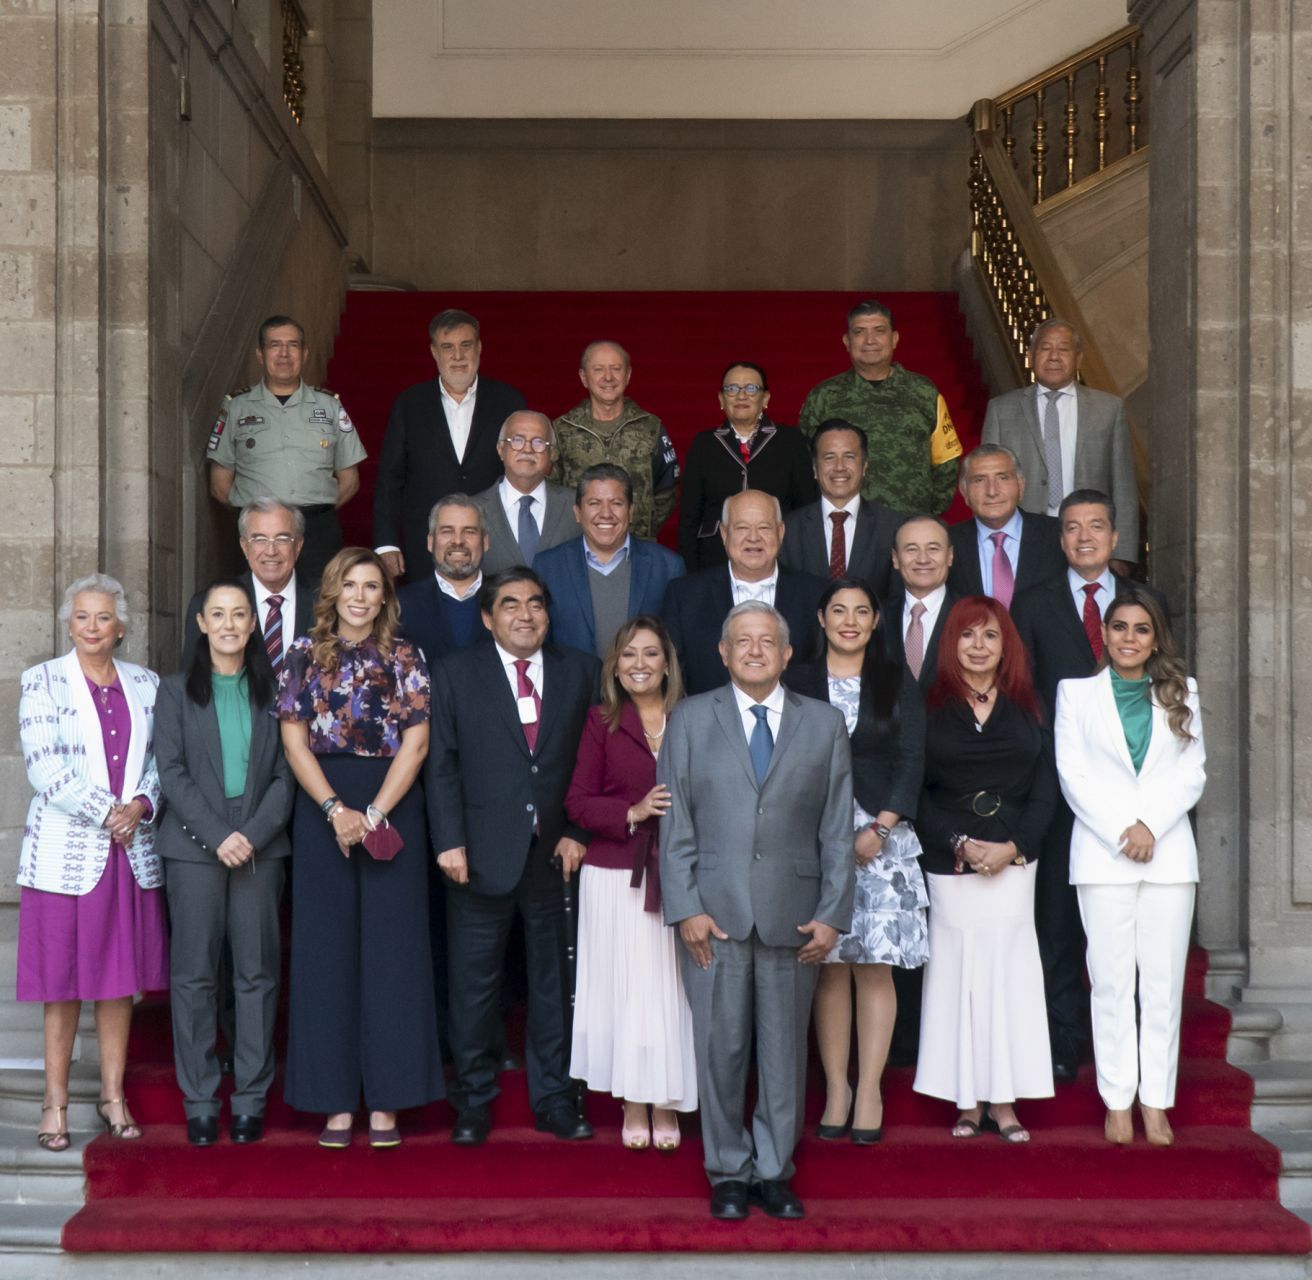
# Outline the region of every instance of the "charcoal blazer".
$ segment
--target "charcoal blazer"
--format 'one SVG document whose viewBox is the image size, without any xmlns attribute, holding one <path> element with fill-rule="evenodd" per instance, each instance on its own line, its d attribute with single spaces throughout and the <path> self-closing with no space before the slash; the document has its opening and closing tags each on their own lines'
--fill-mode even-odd
<svg viewBox="0 0 1312 1280">
<path fill-rule="evenodd" d="M 1023 510 L 1018 562 L 1013 566 L 1014 582 L 1013 604 L 1020 592 L 1042 582 L 1064 578 L 1067 562 L 1060 545 L 1060 525 L 1056 518 Z M 959 597 L 984 594 L 982 573 L 979 556 L 977 520 L 971 518 L 950 527 L 949 536 L 954 558 L 948 574 L 948 587 Z"/>
<path fill-rule="evenodd" d="M 405 557 L 407 580 L 414 581 L 431 570 L 431 557 L 426 550 L 429 512 L 438 499 L 456 491 L 474 495 L 497 481 L 504 471 L 496 451 L 497 436 L 508 415 L 526 406 L 522 394 L 510 385 L 479 375 L 472 423 L 463 458 L 457 458 L 443 406 L 439 381 L 436 377 L 403 390 L 395 400 L 386 429 L 375 482 L 373 528 L 374 546 L 399 545 Z"/>
<path fill-rule="evenodd" d="M 886 652 L 905 667 L 906 657 L 902 625 L 906 602 L 905 589 L 898 587 L 890 592 L 881 617 L 881 626 L 886 628 L 884 633 Z M 949 586 L 932 631 L 926 640 L 921 672 L 917 684 L 923 696 L 933 684 L 937 673 L 939 645 L 947 615 L 959 597 Z"/>
<path fill-rule="evenodd" d="M 423 774 L 432 846 L 435 852 L 464 846 L 468 862 L 470 890 L 481 895 L 510 893 L 523 877 L 531 844 L 536 856 L 549 861 L 562 835 L 587 843 L 587 833 L 568 820 L 563 807 L 588 709 L 594 700 L 600 665 L 593 655 L 554 645 L 544 645 L 540 721 L 536 750 L 529 750 L 513 694 L 495 644 L 481 644 L 453 654 L 434 666 L 430 747 Z M 534 846 L 535 819 L 539 836 Z"/>
<path fill-rule="evenodd" d="M 891 560 L 897 528 L 906 517 L 879 502 L 860 499 L 854 538 L 849 539 L 847 574 L 866 580 L 883 600 L 895 579 Z M 780 551 L 780 564 L 792 569 L 827 580 L 829 573 L 829 557 L 826 547 L 823 510 L 819 501 L 793 511 L 785 520 L 785 535 Z"/>
<path fill-rule="evenodd" d="M 552 594 L 551 639 L 556 643 L 591 653 L 604 653 L 612 638 L 606 638 L 598 647 L 590 586 L 584 548 L 584 539 L 580 536 L 537 554 L 533 566 Z M 658 613 L 669 583 L 685 574 L 684 562 L 675 553 L 656 543 L 632 537 L 629 544 L 630 580 L 627 617 L 631 618 L 641 613 Z"/>
<path fill-rule="evenodd" d="M 482 570 L 486 577 L 523 563 L 516 532 L 511 526 L 500 498 L 499 481 L 472 497 L 474 504 L 482 511 L 488 538 L 488 549 L 483 558 Z M 571 490 L 548 482 L 545 490 L 546 514 L 539 536 L 538 553 L 545 551 L 579 535 L 579 527 L 573 513 L 573 494 Z"/>
<path fill-rule="evenodd" d="M 724 685 L 729 677 L 718 650 L 722 625 L 733 604 L 728 566 L 715 566 L 670 582 L 660 612 L 669 629 L 678 655 L 686 693 L 699 694 Z M 788 622 L 793 653 L 800 659 L 814 651 L 818 629 L 817 610 L 819 598 L 828 584 L 825 579 L 779 567 L 774 605 Z"/>
<path fill-rule="evenodd" d="M 295 618 L 290 620 L 284 617 L 283 643 L 284 649 L 297 637 L 308 634 L 313 624 L 313 612 L 317 591 L 317 584 L 310 583 L 299 574 L 294 574 L 296 602 Z M 203 605 L 203 591 L 197 591 L 188 603 L 184 620 L 184 638 L 180 671 L 186 672 L 190 669 L 196 646 L 200 639 L 200 632 L 195 620 Z M 236 576 L 244 586 L 254 606 L 256 599 L 254 580 L 251 572 L 247 571 Z M 263 622 L 256 608 L 256 630 L 263 638 Z"/>
</svg>

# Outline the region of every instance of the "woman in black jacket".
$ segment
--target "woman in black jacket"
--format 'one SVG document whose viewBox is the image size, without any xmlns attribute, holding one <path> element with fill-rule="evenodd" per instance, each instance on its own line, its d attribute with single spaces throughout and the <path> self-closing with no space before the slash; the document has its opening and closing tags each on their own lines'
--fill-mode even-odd
<svg viewBox="0 0 1312 1280">
<path fill-rule="evenodd" d="M 853 754 L 856 902 L 851 931 L 841 937 L 822 966 L 815 1001 L 816 1032 L 827 1083 L 827 1104 L 816 1136 L 838 1140 L 850 1132 L 854 1143 L 870 1145 L 882 1138 L 881 1082 L 897 1009 L 891 967 L 917 968 L 927 959 L 926 890 L 918 863 L 920 844 L 904 817 L 915 812 L 921 784 L 925 721 L 921 695 L 908 671 L 884 653 L 877 597 L 861 579 L 839 577 L 820 598 L 821 650 L 815 661 L 791 668 L 785 679 L 793 691 L 830 702 L 845 714 Z M 860 1070 L 855 1092 L 848 1079 L 853 983 L 855 990 Z"/>
</svg>

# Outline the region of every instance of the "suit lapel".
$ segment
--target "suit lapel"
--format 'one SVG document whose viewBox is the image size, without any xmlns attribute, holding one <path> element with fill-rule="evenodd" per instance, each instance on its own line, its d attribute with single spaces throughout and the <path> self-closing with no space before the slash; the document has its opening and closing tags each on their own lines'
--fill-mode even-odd
<svg viewBox="0 0 1312 1280">
<path fill-rule="evenodd" d="M 272 733 L 276 731 L 276 723 L 271 716 L 259 714 L 251 708 L 251 735 L 249 757 L 245 788 L 242 799 L 242 816 L 247 819 L 255 807 L 255 780 L 268 775 L 272 771 L 267 758 L 272 746 Z"/>
<path fill-rule="evenodd" d="M 1077 383 L 1075 391 L 1076 399 L 1076 440 L 1073 470 L 1074 483 L 1076 488 L 1082 487 L 1082 477 L 1089 473 L 1086 464 L 1088 451 L 1092 446 L 1093 425 L 1091 421 L 1092 415 L 1091 399 L 1085 387 Z"/>
<path fill-rule="evenodd" d="M 872 552 L 878 525 L 878 514 L 872 505 L 862 499 L 858 503 L 857 518 L 855 534 L 849 546 L 847 559 L 849 571 L 852 565 L 859 562 Z"/>
<path fill-rule="evenodd" d="M 731 683 L 716 691 L 713 697 L 716 718 L 728 741 L 731 752 L 738 760 L 753 788 L 759 790 L 734 692 Z"/>
<path fill-rule="evenodd" d="M 1042 427 L 1038 411 L 1039 393 L 1035 384 L 1023 390 L 1021 397 L 1021 412 L 1022 418 L 1032 437 L 1039 458 L 1044 460 L 1045 454 Z"/>
<path fill-rule="evenodd" d="M 494 644 L 479 646 L 479 658 L 487 670 L 487 682 L 492 703 L 505 723 L 518 749 L 526 756 L 531 755 L 519 716 L 516 696 L 512 691 L 498 651 Z M 543 695 L 543 718 L 545 723 L 547 698 Z M 550 681 L 544 677 L 545 688 L 550 691 Z M 539 741 L 545 726 L 539 725 Z"/>
<path fill-rule="evenodd" d="M 630 544 L 630 590 L 628 598 L 628 613 L 631 618 L 641 611 L 641 603 L 645 598 L 648 582 L 652 573 L 652 557 L 641 543 L 634 539 Z"/>
<path fill-rule="evenodd" d="M 548 647 L 543 648 L 543 688 L 540 692 L 541 708 L 536 754 L 540 754 L 561 720 L 562 689 L 565 679 L 564 661 L 559 653 Z"/>
<path fill-rule="evenodd" d="M 567 556 L 565 561 L 568 578 L 575 596 L 573 607 L 586 626 L 590 650 L 596 650 L 595 624 L 586 558 L 585 545 L 580 538 L 576 548 L 571 548 L 572 554 Z"/>
<path fill-rule="evenodd" d="M 463 460 L 475 457 L 478 443 L 483 435 L 493 426 L 499 431 L 501 423 L 491 424 L 492 412 L 488 396 L 484 394 L 484 389 L 480 386 L 475 393 L 475 402 L 470 431 Z"/>
<path fill-rule="evenodd" d="M 1109 669 L 1105 669 L 1096 676 L 1095 697 L 1103 728 L 1113 746 L 1120 761 L 1133 776 L 1135 771 L 1126 740 L 1124 728 L 1117 707 Z M 1157 736 L 1154 710 L 1153 739 Z"/>
<path fill-rule="evenodd" d="M 220 732 L 215 701 L 212 693 L 209 704 L 203 708 L 197 708 L 199 719 L 198 730 L 207 759 L 212 769 L 218 785 L 217 795 L 225 795 L 225 780 Z M 248 769 L 248 782 L 252 770 Z"/>
<path fill-rule="evenodd" d="M 802 712 L 800 696 L 791 692 L 786 692 L 784 706 L 780 720 L 780 729 L 774 744 L 769 765 L 766 774 L 765 783 L 768 784 L 779 760 L 795 731 Z"/>
</svg>

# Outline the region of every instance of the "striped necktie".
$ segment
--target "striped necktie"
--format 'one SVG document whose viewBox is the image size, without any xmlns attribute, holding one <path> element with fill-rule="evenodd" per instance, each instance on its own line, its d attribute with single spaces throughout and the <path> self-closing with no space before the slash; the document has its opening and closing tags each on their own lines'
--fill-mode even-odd
<svg viewBox="0 0 1312 1280">
<path fill-rule="evenodd" d="M 263 628 L 265 646 L 275 677 L 279 674 L 283 659 L 283 625 L 281 608 L 285 598 L 281 595 L 270 595 L 267 599 L 267 613 Z"/>
</svg>

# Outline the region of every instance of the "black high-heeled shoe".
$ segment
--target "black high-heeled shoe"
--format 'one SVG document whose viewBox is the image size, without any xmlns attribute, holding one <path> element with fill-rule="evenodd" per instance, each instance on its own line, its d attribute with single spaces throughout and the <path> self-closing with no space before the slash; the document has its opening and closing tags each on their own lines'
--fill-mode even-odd
<svg viewBox="0 0 1312 1280">
<path fill-rule="evenodd" d="M 826 1141 L 839 1141 L 846 1137 L 852 1129 L 855 1106 L 855 1091 L 851 1090 L 848 1110 L 846 1119 L 842 1125 L 830 1125 L 822 1122 L 816 1125 L 815 1136 L 819 1139 Z"/>
</svg>

